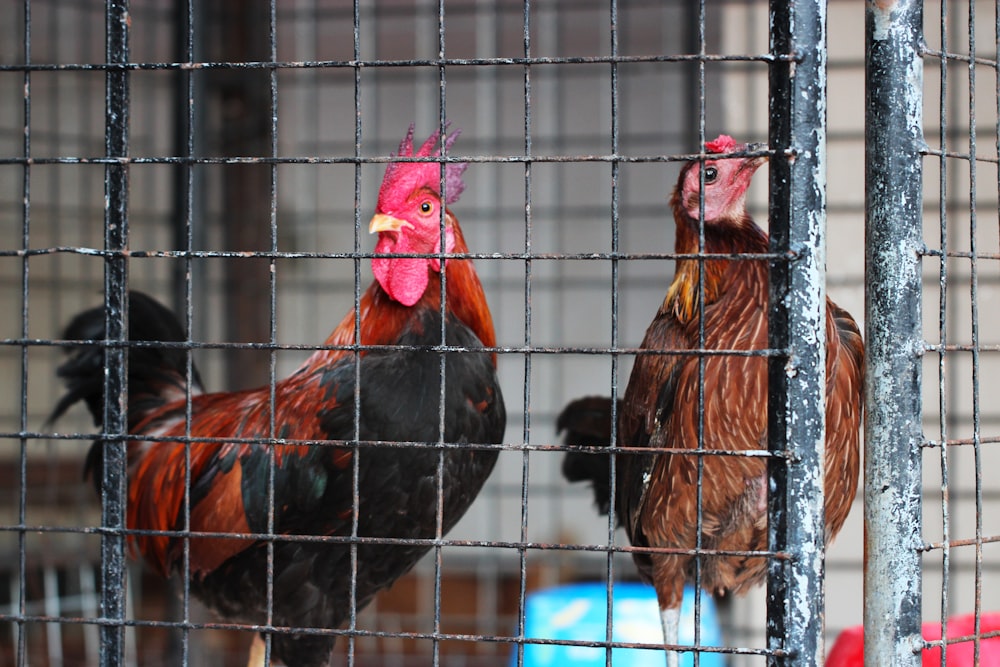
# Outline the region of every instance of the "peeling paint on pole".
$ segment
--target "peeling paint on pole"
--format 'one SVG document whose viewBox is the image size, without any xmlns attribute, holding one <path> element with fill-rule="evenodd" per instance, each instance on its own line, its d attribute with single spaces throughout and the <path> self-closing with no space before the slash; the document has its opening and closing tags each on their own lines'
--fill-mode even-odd
<svg viewBox="0 0 1000 667">
<path fill-rule="evenodd" d="M 787 350 L 787 357 L 773 356 L 769 363 L 769 449 L 787 456 L 770 460 L 769 549 L 788 553 L 788 560 L 773 560 L 768 571 L 768 647 L 778 654 L 769 658 L 769 664 L 811 666 L 823 663 L 825 522 L 824 505 L 825 404 L 825 348 L 826 112 L 826 1 L 794 2 L 771 0 L 771 53 L 776 56 L 795 55 L 795 61 L 777 60 L 770 70 L 770 147 L 775 153 L 770 162 L 770 192 L 769 225 L 772 251 L 790 258 L 772 263 L 770 278 L 769 348 Z"/>
<path fill-rule="evenodd" d="M 919 666 L 920 662 L 920 520 L 921 442 L 920 370 L 922 343 L 920 303 L 920 257 L 922 246 L 922 60 L 920 54 L 923 16 L 920 1 L 869 0 L 866 13 L 867 50 L 866 61 L 866 351 L 867 364 L 865 402 L 865 592 L 864 597 L 865 665 Z"/>
</svg>

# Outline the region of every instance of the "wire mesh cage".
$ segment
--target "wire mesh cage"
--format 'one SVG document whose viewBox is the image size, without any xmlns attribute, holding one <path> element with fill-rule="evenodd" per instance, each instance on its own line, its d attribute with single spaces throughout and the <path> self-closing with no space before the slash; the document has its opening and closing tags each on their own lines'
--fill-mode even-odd
<svg viewBox="0 0 1000 667">
<path fill-rule="evenodd" d="M 997 590 L 997 575 L 989 573 L 989 552 L 996 539 L 996 527 L 988 525 L 989 484 L 980 471 L 996 453 L 987 444 L 992 402 L 979 390 L 981 375 L 993 362 L 982 309 L 993 281 L 997 226 L 976 224 L 996 213 L 996 194 L 976 184 L 996 176 L 997 71 L 996 32 L 997 7 L 987 3 L 917 3 L 891 15 L 874 5 L 869 7 L 868 100 L 868 309 L 869 373 L 881 378 L 870 386 L 865 508 L 870 560 L 866 577 L 865 623 L 892 609 L 892 619 L 878 641 L 866 640 L 866 649 L 875 662 L 904 653 L 925 664 L 988 664 L 996 650 L 996 629 L 991 590 Z M 990 94 L 977 93 L 977 73 L 989 71 Z M 983 49 L 980 37 L 990 35 L 989 49 Z M 893 386 L 913 388 L 893 395 Z M 885 254 L 886 244 L 894 248 L 894 256 Z"/>
<path fill-rule="evenodd" d="M 820 34 L 769 34 L 782 2 L 560 2 L 373 0 L 63 2 L 27 0 L 12 7 L 0 41 L 0 218 L 9 240 L 0 253 L 3 305 L 13 316 L 0 325 L 2 456 L 0 665 L 241 664 L 259 626 L 231 623 L 203 608 L 184 575 L 167 580 L 125 554 L 123 509 L 103 506 L 82 471 L 90 444 L 100 432 L 124 471 L 126 411 L 97 428 L 82 408 L 46 423 L 62 389 L 54 370 L 65 358 L 67 322 L 84 307 L 122 307 L 127 289 L 146 291 L 178 313 L 185 333 L 177 347 L 211 392 L 274 386 L 315 353 L 372 282 L 373 241 L 366 234 L 386 167 L 411 122 L 418 142 L 449 122 L 462 135 L 437 162 L 468 162 L 461 200 L 450 205 L 462 226 L 496 326 L 497 373 L 508 415 L 495 470 L 458 525 L 432 543 L 430 554 L 338 629 L 333 665 L 450 665 L 544 664 L 532 647 L 564 649 L 603 664 L 664 657 L 656 617 L 651 634 L 622 638 L 602 625 L 577 641 L 532 632 L 541 604 L 570 584 L 597 583 L 597 597 L 577 597 L 560 618 L 582 625 L 581 604 L 622 628 L 609 610 L 609 583 L 638 579 L 625 534 L 594 510 L 591 490 L 564 481 L 556 417 L 566 402 L 581 395 L 623 395 L 639 342 L 670 284 L 676 261 L 669 198 L 680 167 L 720 131 L 776 149 L 773 86 L 789 61 L 824 74 L 808 84 L 824 105 L 816 141 L 827 227 L 826 294 L 862 322 L 865 312 L 865 142 L 863 12 L 849 2 L 815 3 Z M 976 1 L 925 6 L 925 66 L 940 69 L 924 81 L 923 281 L 922 394 L 924 434 L 915 453 L 924 503 L 902 521 L 920 531 L 922 609 L 899 620 L 934 621 L 948 637 L 947 618 L 971 611 L 980 622 L 972 646 L 987 646 L 986 613 L 1000 592 L 990 552 L 1000 531 L 990 521 L 990 425 L 998 418 L 982 379 L 993 358 L 987 304 L 995 288 L 997 193 L 981 184 L 996 181 L 997 63 L 994 3 Z M 777 644 L 765 623 L 768 589 L 717 599 L 721 637 L 695 634 L 702 651 L 681 654 L 695 665 L 811 664 L 809 655 L 862 620 L 863 512 L 856 506 L 810 583 L 825 614 L 817 649 L 808 619 Z M 125 382 L 126 321 L 108 319 L 109 382 Z M 758 222 L 803 213 L 776 209 L 763 174 L 749 187 L 749 210 Z M 759 352 L 782 361 L 800 339 Z M 712 597 L 697 594 L 697 616 L 710 617 Z M 780 569 L 796 545 L 767 552 Z M 650 645 L 630 658 L 607 646 Z M 818 62 L 794 60 L 814 48 Z M 771 605 L 787 602 L 777 586 Z"/>
<path fill-rule="evenodd" d="M 253 387 L 292 370 L 331 326 L 330 316 L 349 310 L 359 291 L 357 222 L 373 199 L 383 163 L 408 121 L 432 128 L 444 113 L 461 123 L 468 155 L 484 156 L 470 171 L 462 215 L 473 248 L 487 248 L 503 259 L 478 261 L 499 329 L 498 346 L 533 351 L 499 358 L 511 420 L 505 441 L 529 446 L 552 441 L 551 420 L 573 386 L 603 392 L 613 378 L 616 340 L 639 340 L 652 304 L 662 298 L 664 268 L 649 261 L 593 261 L 589 255 L 671 248 L 663 222 L 671 156 L 699 147 L 689 128 L 722 125 L 749 138 L 763 138 L 766 39 L 747 40 L 745 53 L 698 68 L 680 54 L 713 49 L 725 23 L 739 26 L 744 14 L 763 27 L 767 9 L 735 6 L 695 13 L 687 4 L 622 6 L 615 15 L 597 4 L 535 8 L 513 4 L 453 5 L 440 14 L 436 6 L 245 5 L 221 9 L 131 3 L 127 61 L 149 64 L 129 71 L 128 182 L 115 196 L 128 198 L 129 284 L 171 300 L 185 312 L 207 386 Z M 30 278 L 21 281 L 28 317 L 8 338 L 51 339 L 77 305 L 98 302 L 106 257 L 73 249 L 104 248 L 104 165 L 66 155 L 99 156 L 107 68 L 80 65 L 106 61 L 100 40 L 76 45 L 58 40 L 69 25 L 89 24 L 91 36 L 108 29 L 104 9 L 31 3 L 22 11 L 24 62 L 54 62 L 55 68 L 30 71 L 30 207 L 23 219 L 27 247 L 71 249 L 32 257 Z M 368 627 L 382 631 L 508 636 L 518 625 L 525 591 L 581 577 L 606 578 L 605 554 L 493 548 L 441 549 L 442 567 L 425 563 L 369 609 Z M 507 453 L 475 510 L 451 537 L 495 543 L 607 543 L 603 521 L 567 521 L 586 500 L 561 484 L 557 473 L 560 453 Z M 147 601 L 178 602 L 146 575 L 128 588 L 136 639 L 123 650 L 144 663 L 162 654 L 174 623 L 183 620 L 173 638 L 180 658 L 209 655 L 219 631 L 181 627 L 212 618 L 194 610 L 147 611 Z M 425 659 L 433 644 L 410 637 L 360 637 L 344 645 L 358 661 L 369 654 Z M 72 437 L 46 442 L 70 481 L 93 430 L 82 419 Z M 27 526 L 99 526 L 89 489 L 80 489 L 71 506 L 85 509 L 78 518 L 23 518 Z M 723 119 L 725 108 L 706 102 L 719 95 L 725 77 L 740 82 L 753 115 Z M 506 658 L 507 642 L 438 642 L 442 656 Z M 99 538 L 88 531 L 65 528 L 42 536 L 71 542 L 66 551 L 98 557 Z M 19 624 L 11 638 L 33 656 L 58 622 Z M 20 537 L 18 578 L 46 544 L 34 545 Z M 60 115 L 64 76 L 81 80 L 73 105 Z M 54 363 L 59 351 L 42 346 L 27 351 L 46 358 L 23 369 Z M 448 58 L 471 60 L 441 69 L 433 57 L 446 40 Z M 51 222 L 45 222 L 36 193 L 51 189 Z M 59 179 L 78 178 L 76 169 L 90 174 L 75 196 Z M 21 487 L 18 500 L 34 511 L 34 487 Z M 18 461 L 25 470 L 37 468 L 27 443 Z M 27 595 L 27 577 L 11 590 L 11 602 Z M 605 90 L 592 105 L 579 104 L 597 85 Z M 64 206 L 86 222 L 66 227 Z M 91 131 L 67 129 L 85 117 L 89 112 Z M 168 63 L 218 63 L 188 70 Z M 36 118 L 41 108 L 54 115 L 48 125 Z M 608 288 L 615 270 L 621 287 L 616 295 Z M 49 407 L 43 400 L 31 416 L 43 418 Z M 67 575 L 66 591 L 86 587 Z M 261 307 L 260 294 L 271 294 L 271 308 Z M 49 274 L 47 291 L 33 279 Z M 469 586 L 476 595 L 448 594 Z M 703 33 L 703 45 L 683 36 Z M 41 86 L 51 79 L 51 103 Z M 607 160 L 608 152 L 637 160 Z M 537 63 L 504 62 L 531 56 Z"/>
</svg>

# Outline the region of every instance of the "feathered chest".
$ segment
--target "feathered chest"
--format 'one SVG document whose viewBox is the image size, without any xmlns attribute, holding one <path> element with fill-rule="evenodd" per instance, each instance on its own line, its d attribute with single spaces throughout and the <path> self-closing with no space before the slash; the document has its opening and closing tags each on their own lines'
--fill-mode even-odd
<svg viewBox="0 0 1000 667">
<path fill-rule="evenodd" d="M 767 345 L 767 333 L 768 275 L 766 263 L 762 260 L 728 260 L 713 276 L 710 271 L 705 285 L 687 284 L 676 294 L 676 299 L 694 305 L 684 309 L 674 306 L 668 309 L 674 324 L 683 334 L 680 338 L 687 341 L 692 349 L 741 350 L 765 349 Z M 698 307 L 703 290 L 705 295 L 704 310 Z M 704 315 L 704 326 L 700 323 Z"/>
</svg>

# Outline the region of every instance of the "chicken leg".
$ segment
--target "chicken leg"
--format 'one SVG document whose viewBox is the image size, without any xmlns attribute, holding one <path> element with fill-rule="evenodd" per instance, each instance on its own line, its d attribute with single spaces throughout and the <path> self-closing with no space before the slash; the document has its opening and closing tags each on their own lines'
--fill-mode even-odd
<svg viewBox="0 0 1000 667">
<path fill-rule="evenodd" d="M 661 609 L 661 621 L 663 632 L 663 640 L 665 645 L 676 645 L 679 640 L 679 607 Z M 679 653 L 674 650 L 666 649 L 666 667 L 679 667 Z"/>
</svg>

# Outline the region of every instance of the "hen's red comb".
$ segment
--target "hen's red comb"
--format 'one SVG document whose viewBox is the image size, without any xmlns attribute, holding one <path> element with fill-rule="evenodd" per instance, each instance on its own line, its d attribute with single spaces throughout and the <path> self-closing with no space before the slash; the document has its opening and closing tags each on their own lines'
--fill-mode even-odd
<svg viewBox="0 0 1000 667">
<path fill-rule="evenodd" d="M 417 187 L 426 187 L 440 194 L 440 164 L 433 162 L 410 163 L 402 162 L 393 162 L 387 166 L 379 194 L 380 203 L 389 204 L 391 200 L 404 199 Z M 413 139 L 414 127 L 411 123 L 407 134 L 400 144 L 396 155 L 403 157 L 430 157 L 440 155 L 439 142 L 440 130 L 434 131 L 418 150 L 414 152 Z M 447 163 L 445 167 L 445 204 L 451 204 L 458 200 L 465 187 L 462 176 L 468 163 Z M 460 134 L 460 130 L 456 130 L 445 137 L 444 144 L 445 150 L 449 150 Z"/>
<path fill-rule="evenodd" d="M 732 152 L 737 149 L 737 143 L 730 135 L 720 134 L 717 138 L 705 143 L 706 152 L 713 153 L 723 153 Z"/>
</svg>

